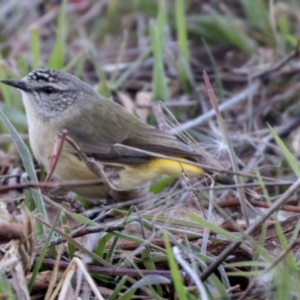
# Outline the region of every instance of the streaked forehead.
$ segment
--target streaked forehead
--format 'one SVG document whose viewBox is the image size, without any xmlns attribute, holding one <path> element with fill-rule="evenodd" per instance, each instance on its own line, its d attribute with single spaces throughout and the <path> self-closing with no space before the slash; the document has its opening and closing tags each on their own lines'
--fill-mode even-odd
<svg viewBox="0 0 300 300">
<path fill-rule="evenodd" d="M 27 75 L 27 79 L 31 81 L 38 82 L 56 82 L 58 79 L 58 73 L 56 70 L 44 69 L 39 69 L 34 71 L 33 71 Z"/>
</svg>

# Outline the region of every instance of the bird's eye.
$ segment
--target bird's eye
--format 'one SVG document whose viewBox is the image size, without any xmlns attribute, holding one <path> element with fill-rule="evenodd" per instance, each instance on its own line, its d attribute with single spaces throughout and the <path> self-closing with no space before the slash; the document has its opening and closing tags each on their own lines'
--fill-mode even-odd
<svg viewBox="0 0 300 300">
<path fill-rule="evenodd" d="M 43 92 L 47 94 L 50 94 L 54 92 L 54 88 L 50 86 L 47 86 L 43 88 Z"/>
</svg>

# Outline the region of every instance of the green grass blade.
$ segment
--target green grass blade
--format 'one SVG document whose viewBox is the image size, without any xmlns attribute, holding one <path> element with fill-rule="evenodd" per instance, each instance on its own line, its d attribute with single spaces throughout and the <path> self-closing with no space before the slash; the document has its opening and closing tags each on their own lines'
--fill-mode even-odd
<svg viewBox="0 0 300 300">
<path fill-rule="evenodd" d="M 2 299 L 8 300 L 12 300 L 16 299 L 11 286 L 6 276 L 1 272 L 0 273 L 0 293 L 2 297 Z"/>
<path fill-rule="evenodd" d="M 175 7 L 176 13 L 176 17 L 177 37 L 181 53 L 187 62 L 188 61 L 190 60 L 190 55 L 188 43 L 187 33 L 186 26 L 185 13 L 185 9 L 184 7 L 185 1 L 181 0 L 176 0 Z"/>
<path fill-rule="evenodd" d="M 33 70 L 37 69 L 39 68 L 40 58 L 40 38 L 38 29 L 36 26 L 32 26 L 30 29 L 31 37 L 31 48 L 32 62 L 32 66 Z"/>
<path fill-rule="evenodd" d="M 128 277 L 127 276 L 123 276 L 125 277 L 122 277 L 120 281 L 118 283 L 114 289 L 112 293 L 109 297 L 108 300 L 113 300 L 117 299 L 117 298 L 119 294 L 123 288 L 126 282 Z"/>
<path fill-rule="evenodd" d="M 152 45 L 152 50 L 154 59 L 153 76 L 152 88 L 153 92 L 153 101 L 161 101 L 166 102 L 169 98 L 168 90 L 166 80 L 163 64 L 163 54 L 162 33 L 163 31 L 162 24 L 151 20 L 150 25 L 150 33 Z"/>
<path fill-rule="evenodd" d="M 181 0 L 176 0 L 175 5 L 176 26 L 177 34 L 177 38 L 180 51 L 180 54 L 177 60 L 177 65 L 176 67 L 180 81 L 183 87 L 184 92 L 188 94 L 192 92 L 193 80 L 192 74 L 190 66 L 190 55 L 188 41 L 186 24 L 185 9 L 185 1 Z"/>
<path fill-rule="evenodd" d="M 99 257 L 103 257 L 106 249 L 106 245 L 108 241 L 112 238 L 112 235 L 108 233 L 104 233 L 100 239 L 98 243 L 98 245 L 95 251 L 94 251 Z"/>
<path fill-rule="evenodd" d="M 170 267 L 172 280 L 175 287 L 176 292 L 178 299 L 183 300 L 188 300 L 185 288 L 183 282 L 182 277 L 180 273 L 179 268 L 174 258 L 172 250 L 167 232 L 164 232 L 164 238 L 166 251 L 168 262 Z"/>
<path fill-rule="evenodd" d="M 261 30 L 264 34 L 266 41 L 270 46 L 275 47 L 277 43 L 276 41 L 276 37 L 270 21 L 270 14 L 264 0 L 242 0 L 241 3 L 242 4 L 247 17 L 253 26 Z"/>
<path fill-rule="evenodd" d="M 107 252 L 106 259 L 108 261 L 113 264 L 114 255 L 115 253 L 117 244 L 119 240 L 119 238 L 115 237 L 112 242 Z"/>
<path fill-rule="evenodd" d="M 280 148 L 287 161 L 294 172 L 299 178 L 300 176 L 300 169 L 298 164 L 295 158 L 294 157 L 283 142 L 274 129 L 269 125 L 268 126 L 270 131 L 273 137 Z"/>
<path fill-rule="evenodd" d="M 12 106 L 13 104 L 12 98 L 9 91 L 9 87 L 3 84 L 0 84 L 1 93 L 3 97 L 4 103 L 8 105 Z M 3 62 L 0 61 L 0 80 L 6 79 L 7 75 L 6 68 Z"/>
<path fill-rule="evenodd" d="M 125 71 L 122 74 L 116 81 L 111 84 L 111 89 L 116 90 L 120 89 L 120 88 L 125 82 L 128 78 L 130 74 L 134 72 L 149 55 L 151 53 L 151 49 L 150 47 L 144 51 L 135 61 L 131 63 L 130 67 Z"/>
<path fill-rule="evenodd" d="M 191 213 L 187 213 L 187 216 L 205 228 L 207 228 L 211 231 L 220 235 L 232 241 L 240 240 L 238 236 L 233 234 L 226 230 L 225 230 L 218 226 L 211 223 L 200 217 L 196 215 Z"/>
<path fill-rule="evenodd" d="M 94 65 L 96 72 L 99 78 L 98 93 L 106 98 L 110 99 L 112 95 L 109 88 L 109 84 L 104 73 L 101 68 L 95 57 L 92 56 L 92 61 Z"/>
<path fill-rule="evenodd" d="M 65 213 L 61 211 L 60 214 L 60 221 L 65 234 L 69 235 L 71 234 L 71 230 L 68 224 L 68 220 L 67 219 L 66 214 L 63 214 Z M 72 244 L 73 243 L 68 243 L 68 245 L 69 257 L 73 258 L 75 254 L 76 249 L 75 248 Z"/>
<path fill-rule="evenodd" d="M 54 47 L 52 51 L 47 65 L 49 68 L 62 69 L 64 65 L 64 54 L 65 46 L 66 26 L 67 22 L 66 21 L 65 8 L 66 4 L 66 0 L 64 0 L 61 6 L 59 15 L 58 17 L 58 21 L 56 33 L 57 37 Z"/>
<path fill-rule="evenodd" d="M 120 298 L 117 299 L 119 300 L 131 300 L 136 290 L 135 289 L 131 289 L 129 290 L 123 294 Z"/>
<path fill-rule="evenodd" d="M 25 169 L 31 181 L 38 182 L 34 167 L 33 161 L 30 153 L 27 147 L 24 142 L 11 123 L 0 108 L 0 118 L 4 124 L 7 130 L 11 136 L 18 149 Z M 34 193 L 34 189 L 30 189 L 31 198 L 34 200 L 34 203 L 38 213 L 42 215 L 43 219 L 48 222 L 48 218 L 45 206 L 42 197 L 38 193 Z M 38 231 L 39 235 L 43 233 L 43 228 L 41 224 L 37 222 Z"/>
<path fill-rule="evenodd" d="M 27 128 L 28 124 L 27 123 L 27 119 L 25 113 L 15 108 L 14 106 L 8 105 L 5 103 L 0 102 L 0 108 L 3 112 L 10 120 L 13 124 L 18 125 L 24 128 L 24 129 Z"/>
<path fill-rule="evenodd" d="M 166 177 L 164 178 L 158 182 L 154 184 L 150 187 L 149 191 L 154 194 L 157 194 L 163 190 L 173 181 L 174 181 L 174 178 L 172 177 Z"/>
<path fill-rule="evenodd" d="M 25 56 L 21 54 L 21 55 L 18 56 L 18 67 L 20 71 L 20 75 L 21 74 L 25 76 L 29 73 L 27 62 Z"/>
</svg>

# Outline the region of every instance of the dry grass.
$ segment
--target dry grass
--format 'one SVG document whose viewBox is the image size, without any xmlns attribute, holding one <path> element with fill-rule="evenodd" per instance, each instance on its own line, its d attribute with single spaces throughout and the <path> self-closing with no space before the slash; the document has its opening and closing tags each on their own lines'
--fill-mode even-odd
<svg viewBox="0 0 300 300">
<path fill-rule="evenodd" d="M 119 204 L 103 206 L 69 193 L 57 193 L 58 188 L 67 188 L 79 182 L 49 182 L 26 148 L 28 144 L 26 116 L 18 94 L 1 84 L 0 165 L 1 191 L 0 232 L 1 253 L 0 268 L 0 299 L 75 299 L 80 295 L 84 299 L 246 299 L 251 294 L 253 299 L 286 299 L 299 297 L 298 269 L 299 230 L 298 213 L 300 138 L 299 90 L 299 52 L 300 4 L 292 0 L 283 2 L 256 0 L 230 1 L 133 1 L 99 0 L 47 1 L 0 1 L 0 79 L 25 77 L 32 68 L 51 67 L 69 71 L 93 86 L 103 95 L 111 98 L 142 119 L 164 131 L 172 132 L 204 154 L 204 163 L 228 176 L 236 175 L 234 184 L 225 186 L 206 178 L 174 180 L 166 177 L 150 186 L 151 195 L 131 201 L 125 209 Z M 19 205 L 19 199 L 25 199 L 25 204 Z"/>
</svg>

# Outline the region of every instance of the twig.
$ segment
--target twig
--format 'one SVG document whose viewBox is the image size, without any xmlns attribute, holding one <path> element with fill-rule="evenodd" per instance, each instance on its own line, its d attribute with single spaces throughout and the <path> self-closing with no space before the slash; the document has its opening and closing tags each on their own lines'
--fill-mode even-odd
<svg viewBox="0 0 300 300">
<path fill-rule="evenodd" d="M 49 182 L 51 179 L 57 165 L 59 159 L 62 152 L 65 141 L 67 137 L 67 130 L 63 129 L 61 134 L 59 134 L 60 140 L 58 148 L 56 148 L 56 142 L 55 145 L 54 154 L 50 157 L 49 158 L 50 170 L 47 175 L 45 181 L 45 182 Z"/>
<path fill-rule="evenodd" d="M 92 226 L 81 228 L 78 230 L 73 231 L 71 234 L 69 234 L 70 237 L 75 238 L 93 233 L 107 232 L 118 231 L 122 231 L 124 228 L 125 227 L 121 225 L 118 225 L 114 226 L 96 226 L 90 227 Z M 51 243 L 49 247 L 57 245 L 66 241 L 64 238 L 59 238 Z"/>
<path fill-rule="evenodd" d="M 140 270 L 142 269 L 137 270 L 128 268 L 103 267 L 99 266 L 94 266 L 90 265 L 86 267 L 91 274 L 100 274 L 112 276 L 123 276 L 127 275 L 133 277 L 141 277 L 149 275 L 154 275 L 163 276 L 169 278 L 171 278 L 171 273 L 170 271 L 162 270 Z M 43 265 L 49 267 L 53 267 L 55 264 L 55 260 L 51 259 L 44 259 L 43 261 Z M 69 265 L 69 263 L 64 261 L 60 261 L 59 264 L 59 268 L 62 269 L 66 269 Z M 34 258 L 34 262 L 36 262 L 38 258 Z M 182 276 L 185 277 L 184 273 L 182 273 Z"/>
<path fill-rule="evenodd" d="M 59 182 L 38 182 L 40 183 L 34 182 L 29 182 L 19 183 L 9 186 L 0 186 L 0 193 L 2 192 L 6 192 L 12 190 L 22 189 L 31 188 L 55 188 L 62 187 L 66 188 L 76 186 L 89 186 L 98 184 L 103 182 L 104 181 L 100 179 L 96 179 L 94 180 L 75 180 Z"/>
<path fill-rule="evenodd" d="M 220 208 L 224 208 L 235 207 L 240 205 L 240 202 L 238 198 L 232 198 L 222 201 L 216 203 Z M 283 205 L 278 209 L 280 210 L 293 212 L 298 213 L 300 213 L 300 208 L 299 206 L 289 205 Z M 254 200 L 249 200 L 250 203 L 255 207 L 265 208 L 269 208 L 271 206 L 267 203 L 262 201 Z M 206 202 L 203 207 L 208 208 L 208 204 Z"/>
<path fill-rule="evenodd" d="M 263 77 L 265 78 L 270 77 L 270 74 L 273 73 L 278 70 L 286 64 L 291 60 L 299 55 L 299 42 L 298 45 L 297 44 L 296 49 L 276 63 L 271 67 L 265 70 L 263 70 L 254 74 L 251 78 L 252 79 L 260 78 Z"/>
</svg>

